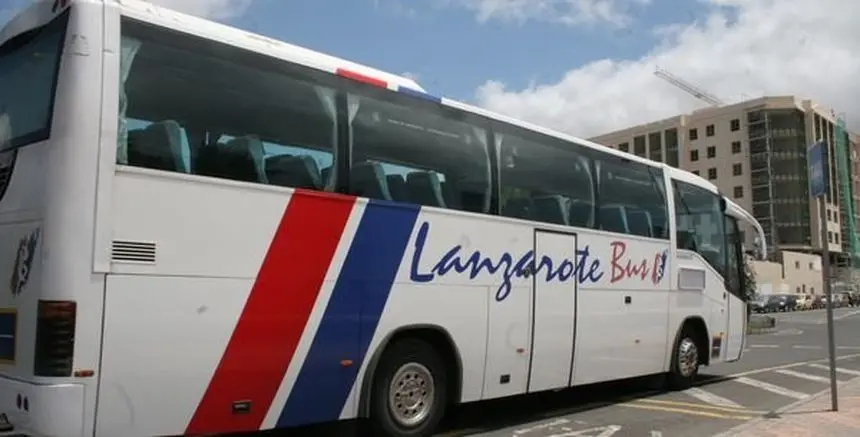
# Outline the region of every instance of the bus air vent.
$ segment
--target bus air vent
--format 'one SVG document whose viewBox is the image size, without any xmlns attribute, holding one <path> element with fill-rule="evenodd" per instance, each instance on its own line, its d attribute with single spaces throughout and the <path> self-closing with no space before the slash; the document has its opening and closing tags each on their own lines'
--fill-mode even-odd
<svg viewBox="0 0 860 437">
<path fill-rule="evenodd" d="M 148 242 L 124 240 L 114 240 L 112 244 L 112 262 L 139 263 L 154 264 L 156 260 L 156 244 L 153 242 Z"/>
</svg>

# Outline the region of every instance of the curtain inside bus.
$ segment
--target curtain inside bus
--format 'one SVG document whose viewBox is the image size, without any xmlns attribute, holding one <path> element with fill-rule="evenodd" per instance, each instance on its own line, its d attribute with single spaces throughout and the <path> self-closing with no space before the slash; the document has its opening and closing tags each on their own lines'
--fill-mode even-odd
<svg viewBox="0 0 860 437">
<path fill-rule="evenodd" d="M 121 164 L 128 164 L 127 148 L 128 126 L 126 117 L 127 103 L 127 96 L 125 90 L 125 84 L 128 78 L 135 57 L 141 46 L 141 42 L 132 38 L 124 36 L 121 39 L 120 75 L 119 98 L 118 135 L 117 150 L 117 162 Z"/>
</svg>

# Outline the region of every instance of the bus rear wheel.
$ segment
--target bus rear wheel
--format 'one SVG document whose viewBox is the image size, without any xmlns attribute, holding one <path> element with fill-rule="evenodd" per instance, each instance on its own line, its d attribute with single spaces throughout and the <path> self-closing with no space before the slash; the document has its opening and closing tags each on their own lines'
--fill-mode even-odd
<svg viewBox="0 0 860 437">
<path fill-rule="evenodd" d="M 429 343 L 416 339 L 403 339 L 388 347 L 379 364 L 373 383 L 371 395 L 370 416 L 371 424 L 374 429 L 374 436 L 403 437 L 422 437 L 431 436 L 435 431 L 445 412 L 447 401 L 447 377 L 444 364 L 437 352 Z"/>
</svg>

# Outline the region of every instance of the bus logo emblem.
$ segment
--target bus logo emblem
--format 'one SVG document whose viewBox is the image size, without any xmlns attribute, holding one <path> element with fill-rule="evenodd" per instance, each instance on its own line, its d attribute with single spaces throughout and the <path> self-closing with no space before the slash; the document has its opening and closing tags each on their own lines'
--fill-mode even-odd
<svg viewBox="0 0 860 437">
<path fill-rule="evenodd" d="M 27 284 L 29 280 L 33 260 L 40 233 L 40 229 L 35 229 L 29 236 L 22 238 L 19 242 L 17 253 L 10 281 L 10 288 L 13 296 L 19 296 Z"/>
</svg>

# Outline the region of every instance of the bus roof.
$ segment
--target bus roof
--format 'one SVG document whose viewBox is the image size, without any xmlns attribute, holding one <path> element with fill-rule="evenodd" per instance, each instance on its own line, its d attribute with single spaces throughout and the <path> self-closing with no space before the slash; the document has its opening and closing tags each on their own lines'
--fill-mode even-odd
<svg viewBox="0 0 860 437">
<path fill-rule="evenodd" d="M 94 0 L 103 1 L 108 5 L 118 7 L 122 14 L 161 26 L 177 30 L 197 36 L 242 48 L 259 53 L 333 73 L 340 69 L 347 70 L 384 81 L 390 86 L 403 87 L 422 92 L 427 92 L 414 80 L 367 66 L 268 37 L 176 11 L 140 0 Z M 80 1 L 95 1 L 93 0 L 76 0 Z"/>
<path fill-rule="evenodd" d="M 156 25 L 219 42 L 335 74 L 346 72 L 375 80 L 376 84 L 396 91 L 404 88 L 422 93 L 427 92 L 414 80 L 350 61 L 202 18 L 196 17 L 140 0 L 71 0 L 71 3 L 93 3 L 118 8 L 121 14 Z M 671 178 L 698 186 L 718 194 L 718 188 L 703 178 L 692 173 L 596 143 L 448 98 L 433 98 L 445 105 L 551 136 L 605 153 L 623 157 L 632 161 L 663 169 Z M 20 33 L 45 23 L 57 12 L 51 12 L 52 2 L 37 2 L 14 17 L 0 32 L 0 43 Z"/>
</svg>

